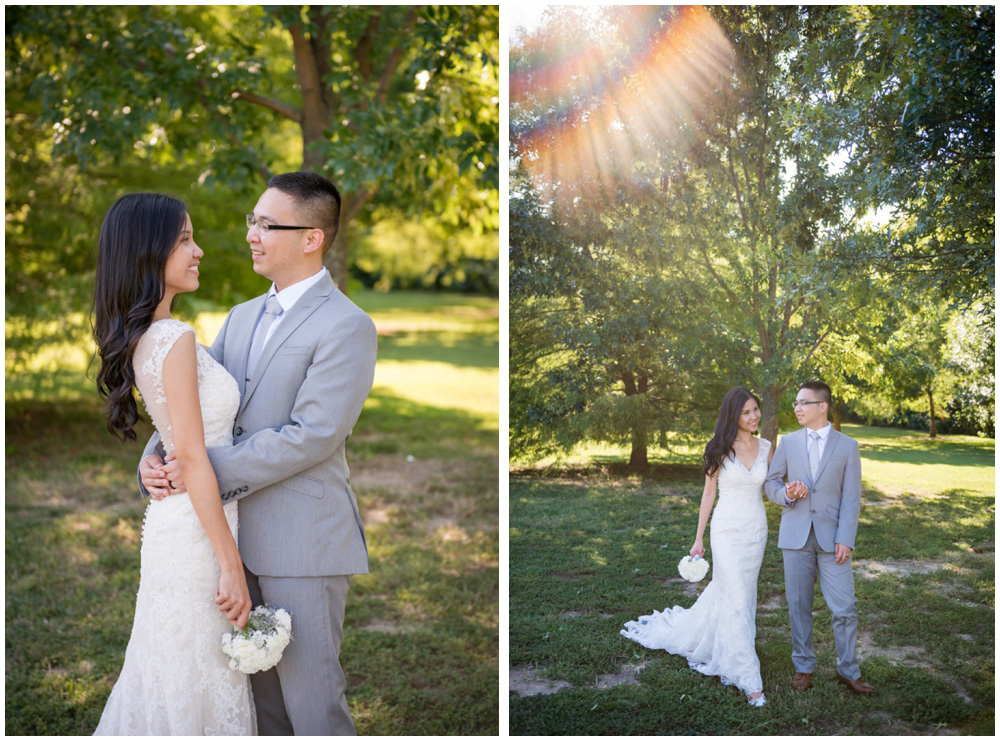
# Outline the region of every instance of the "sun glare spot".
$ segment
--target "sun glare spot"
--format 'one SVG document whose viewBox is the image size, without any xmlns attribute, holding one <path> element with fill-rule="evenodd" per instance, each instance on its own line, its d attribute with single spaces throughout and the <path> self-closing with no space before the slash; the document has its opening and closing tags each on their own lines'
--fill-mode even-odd
<svg viewBox="0 0 1000 741">
<path fill-rule="evenodd" d="M 512 71 L 509 88 L 513 105 L 531 113 L 523 119 L 531 122 L 516 131 L 517 146 L 536 186 L 567 204 L 580 197 L 584 204 L 593 198 L 614 199 L 623 188 L 642 185 L 638 172 L 686 151 L 695 135 L 691 125 L 696 116 L 716 99 L 722 86 L 732 75 L 735 57 L 727 37 L 705 8 L 683 6 L 664 19 L 661 9 L 644 6 L 614 11 L 629 14 L 614 24 L 603 23 L 596 12 L 584 17 L 572 36 L 551 30 L 563 26 L 553 22 L 525 36 L 521 54 L 528 63 Z"/>
</svg>

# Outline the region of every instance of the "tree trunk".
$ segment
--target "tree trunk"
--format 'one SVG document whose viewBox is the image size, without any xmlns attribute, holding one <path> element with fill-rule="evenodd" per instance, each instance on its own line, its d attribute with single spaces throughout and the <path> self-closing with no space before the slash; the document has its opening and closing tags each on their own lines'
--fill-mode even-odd
<svg viewBox="0 0 1000 741">
<path fill-rule="evenodd" d="M 640 418 L 633 424 L 632 433 L 632 446 L 629 463 L 629 468 L 638 471 L 644 471 L 649 470 L 647 432 L 644 418 Z M 632 396 L 645 393 L 648 389 L 648 377 L 640 377 L 637 384 L 635 379 L 631 372 L 625 371 L 622 376 L 626 396 Z"/>
<path fill-rule="evenodd" d="M 772 385 L 765 388 L 761 394 L 761 415 L 760 435 L 771 443 L 772 447 L 776 445 L 778 430 L 778 407 L 780 395 L 780 389 Z"/>
<path fill-rule="evenodd" d="M 629 463 L 629 468 L 638 471 L 646 471 L 650 468 L 648 460 L 646 435 L 645 430 L 640 431 L 633 431 L 632 448 Z"/>
<path fill-rule="evenodd" d="M 930 438 L 934 439 L 937 435 L 936 430 L 935 407 L 932 389 L 929 387 L 927 391 L 929 401 L 930 417 Z"/>
<path fill-rule="evenodd" d="M 346 295 L 348 291 L 348 281 L 349 277 L 347 257 L 349 225 L 348 220 L 342 216 L 338 232 L 333 243 L 323 258 L 324 266 L 328 269 L 333 280 L 337 285 L 339 290 Z"/>
<path fill-rule="evenodd" d="M 839 401 L 832 406 L 833 418 L 832 422 L 833 426 L 836 431 L 841 431 L 841 412 L 843 403 Z"/>
</svg>

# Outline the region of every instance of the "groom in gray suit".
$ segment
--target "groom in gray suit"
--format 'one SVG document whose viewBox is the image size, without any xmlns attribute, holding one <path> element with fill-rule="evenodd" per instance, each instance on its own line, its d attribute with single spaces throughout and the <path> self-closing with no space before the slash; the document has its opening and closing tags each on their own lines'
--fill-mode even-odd
<svg viewBox="0 0 1000 741">
<path fill-rule="evenodd" d="M 369 573 L 366 540 L 345 457 L 345 444 L 372 386 L 376 354 L 376 330 L 370 318 L 337 289 L 321 260 L 333 241 L 339 225 L 340 196 L 334 184 L 318 174 L 303 172 L 274 176 L 246 222 L 254 271 L 274 282 L 267 294 L 232 308 L 210 352 L 235 377 L 242 400 L 234 424 L 234 445 L 208 449 L 223 501 L 239 500 L 239 546 L 253 603 L 283 607 L 293 615 L 293 639 L 275 669 L 250 675 L 261 735 L 353 735 L 355 731 L 345 696 L 346 680 L 339 662 L 346 599 L 352 574 Z M 156 498 L 185 490 L 172 459 L 162 464 L 153 436 L 140 466 L 140 481 Z"/>
<path fill-rule="evenodd" d="M 838 656 L 837 679 L 858 694 L 871 695 L 875 689 L 862 679 L 855 652 L 857 633 L 856 603 L 851 559 L 858 523 L 861 492 L 860 454 L 857 442 L 833 429 L 827 419 L 831 398 L 830 387 L 821 382 L 808 382 L 801 386 L 794 403 L 796 416 L 803 429 L 782 437 L 773 457 L 765 484 L 766 495 L 784 508 L 777 542 L 783 553 L 786 595 L 792 632 L 794 674 L 791 685 L 798 691 L 809 689 L 816 662 L 812 638 L 812 611 L 817 573 L 825 600 L 833 615 L 832 623 Z"/>
</svg>

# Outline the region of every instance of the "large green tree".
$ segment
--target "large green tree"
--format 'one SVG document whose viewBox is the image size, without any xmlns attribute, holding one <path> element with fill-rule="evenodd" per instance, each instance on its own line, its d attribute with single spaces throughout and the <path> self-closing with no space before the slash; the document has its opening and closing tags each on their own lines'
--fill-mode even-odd
<svg viewBox="0 0 1000 741">
<path fill-rule="evenodd" d="M 979 13 L 969 34 L 951 27 L 939 45 L 933 32 L 935 22 L 959 22 L 945 11 L 912 13 L 838 7 L 726 7 L 704 11 L 672 8 L 613 8 L 596 17 L 564 9 L 551 13 L 539 33 L 518 38 L 512 51 L 512 137 L 537 193 L 577 259 L 593 243 L 612 251 L 635 252 L 628 240 L 607 240 L 601 231 L 632 235 L 646 252 L 620 293 L 628 297 L 645 280 L 664 280 L 650 247 L 658 242 L 675 267 L 663 285 L 698 308 L 686 320 L 692 343 L 717 361 L 716 377 L 751 386 L 763 400 L 762 435 L 775 440 L 781 399 L 799 383 L 823 370 L 836 388 L 850 389 L 880 365 L 876 351 L 891 333 L 899 303 L 929 289 L 958 297 L 979 295 L 991 285 L 983 272 L 992 259 L 992 185 L 982 176 L 993 155 L 986 119 L 992 124 L 992 47 L 983 34 L 992 27 L 991 13 Z M 920 260 L 936 270 L 940 281 L 902 280 Z M 883 58 L 886 48 L 907 49 L 904 77 Z M 934 211 L 945 196 L 925 197 L 933 187 L 958 199 L 948 215 Z M 899 130 L 908 106 L 920 109 L 925 122 Z M 633 301 L 632 321 L 654 311 L 647 298 Z M 665 344 L 650 350 L 663 353 L 679 344 L 678 338 L 657 329 Z M 953 82 L 964 100 L 950 115 L 947 102 Z M 954 143 L 975 136 L 975 146 L 963 156 Z M 915 100 L 922 85 L 936 89 L 928 100 Z M 917 199 L 910 182 L 919 175 L 924 193 Z M 543 259 L 535 271 L 564 269 Z M 511 234 L 522 215 L 511 205 Z M 582 306 L 587 286 L 574 286 Z M 963 197 L 969 188 L 981 189 L 970 201 Z M 956 230 L 965 208 L 966 229 Z M 512 300 L 512 327 L 519 320 Z"/>
<path fill-rule="evenodd" d="M 795 119 L 814 91 L 801 79 L 798 61 L 823 43 L 806 35 L 809 17 L 793 8 L 721 9 L 713 11 L 714 19 L 666 9 L 644 19 L 655 35 L 666 34 L 667 42 L 650 41 L 655 65 L 675 74 L 666 93 L 656 86 L 660 79 L 641 70 L 623 77 L 625 88 L 641 90 L 646 105 L 633 105 L 629 93 L 617 94 L 611 115 L 606 100 L 590 102 L 593 112 L 574 121 L 576 127 L 595 126 L 627 132 L 629 163 L 605 169 L 598 188 L 586 188 L 588 172 L 577 175 L 576 212 L 590 213 L 603 199 L 615 201 L 603 210 L 609 220 L 618 224 L 623 203 L 647 202 L 651 206 L 632 217 L 645 223 L 632 231 L 642 243 L 677 262 L 668 292 L 695 308 L 685 320 L 687 342 L 719 360 L 719 377 L 751 386 L 761 397 L 764 415 L 761 434 L 775 440 L 780 396 L 808 372 L 813 355 L 833 330 L 855 321 L 870 295 L 868 268 L 852 258 L 859 245 L 853 237 L 858 215 L 845 208 L 843 191 L 828 161 L 840 146 L 834 137 L 806 139 L 796 136 Z M 707 84 L 703 75 L 689 74 L 688 56 L 705 55 L 704 46 L 721 38 L 732 48 L 732 61 Z M 601 158 L 604 164 L 623 160 L 617 134 L 604 135 L 612 153 Z M 625 25 L 634 18 L 634 12 L 614 10 L 606 16 L 606 23 Z M 536 188 L 565 187 L 551 182 L 551 169 L 534 172 Z M 663 108 L 671 129 L 648 125 L 648 114 Z M 552 137 L 547 144 L 557 150 L 573 137 Z M 640 301 L 633 303 L 636 313 L 649 313 L 654 307 Z M 649 278 L 654 262 L 646 258 L 638 264 Z M 572 89 L 567 94 L 576 106 L 586 105 Z M 539 147 L 539 137 L 524 137 L 529 147 Z M 671 134 L 664 146 L 655 146 L 656 137 Z M 608 170 L 618 187 L 606 188 Z M 679 113 L 674 100 L 690 102 Z M 552 98 L 535 92 L 530 100 Z M 664 335 L 666 346 L 678 344 Z M 725 58 L 723 46 L 714 55 Z"/>
<path fill-rule="evenodd" d="M 6 26 L 8 79 L 31 80 L 24 100 L 34 108 L 33 124 L 45 127 L 52 138 L 52 156 L 81 169 L 132 166 L 137 155 L 151 149 L 165 157 L 195 152 L 202 160 L 203 176 L 231 183 L 254 182 L 258 191 L 275 163 L 286 160 L 289 140 L 301 143 L 296 166 L 325 173 L 341 186 L 344 200 L 341 231 L 326 261 L 337 281 L 346 286 L 347 246 L 351 223 L 365 206 L 384 203 L 406 213 L 437 212 L 445 222 L 476 230 L 497 228 L 498 10 L 495 6 L 286 6 L 237 8 L 216 6 L 20 6 L 7 10 Z"/>
<path fill-rule="evenodd" d="M 585 439 L 628 445 L 630 466 L 638 471 L 649 467 L 649 447 L 668 443 L 667 433 L 691 433 L 714 410 L 725 389 L 725 378 L 717 376 L 720 358 L 708 352 L 698 338 L 712 328 L 706 326 L 692 293 L 679 274 L 681 255 L 666 248 L 655 202 L 632 201 L 589 218 L 581 213 L 571 219 L 542 203 L 515 167 L 512 179 L 510 246 L 510 409 L 512 453 L 527 457 L 565 451 Z"/>
<path fill-rule="evenodd" d="M 840 7 L 828 13 L 828 22 L 846 30 L 807 64 L 829 84 L 823 107 L 844 144 L 851 196 L 857 203 L 892 212 L 892 220 L 878 231 L 880 268 L 906 280 L 915 290 L 942 291 L 948 298 L 966 305 L 980 298 L 993 303 L 995 255 L 995 7 L 991 5 L 886 5 Z"/>
<path fill-rule="evenodd" d="M 631 146 L 646 148 L 649 139 L 634 138 L 630 145 L 597 150 L 579 143 L 588 136 L 582 121 L 592 116 L 604 118 L 600 102 L 587 97 L 591 80 L 574 76 L 568 90 L 546 83 L 547 75 L 532 68 L 539 39 L 527 39 L 512 51 L 512 161 L 510 219 L 511 388 L 510 392 L 512 453 L 530 455 L 565 450 L 586 439 L 628 445 L 633 469 L 648 467 L 650 446 L 667 442 L 667 433 L 687 432 L 699 427 L 706 412 L 714 411 L 724 379 L 711 383 L 716 360 L 700 341 L 706 325 L 682 272 L 684 251 L 669 249 L 672 226 L 663 219 L 655 193 L 645 186 L 630 187 L 636 163 L 630 154 Z M 556 56 L 573 68 L 612 40 L 579 9 L 558 8 L 550 14 L 549 25 L 563 33 Z M 610 81 L 630 75 L 625 60 L 612 54 L 591 66 Z M 580 125 L 552 126 L 552 120 L 569 110 Z M 594 138 L 598 148 L 608 144 L 603 129 Z M 617 197 L 617 188 L 628 188 L 630 198 Z"/>
</svg>

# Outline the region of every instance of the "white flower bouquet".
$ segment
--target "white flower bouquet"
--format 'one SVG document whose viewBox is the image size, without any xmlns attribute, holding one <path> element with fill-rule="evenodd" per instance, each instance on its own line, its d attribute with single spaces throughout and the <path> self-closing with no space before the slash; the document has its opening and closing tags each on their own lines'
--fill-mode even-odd
<svg viewBox="0 0 1000 741">
<path fill-rule="evenodd" d="M 230 667 L 247 674 L 268 670 L 277 664 L 291 639 L 291 616 L 285 609 L 275 609 L 267 605 L 260 605 L 252 611 L 243 629 L 234 628 L 232 632 L 223 635 L 221 647 L 224 653 L 230 657 Z"/>
<path fill-rule="evenodd" d="M 710 568 L 710 564 L 699 556 L 692 557 L 689 555 L 681 559 L 678 565 L 678 570 L 681 576 L 688 581 L 695 582 L 702 580 L 705 576 Z"/>
</svg>

